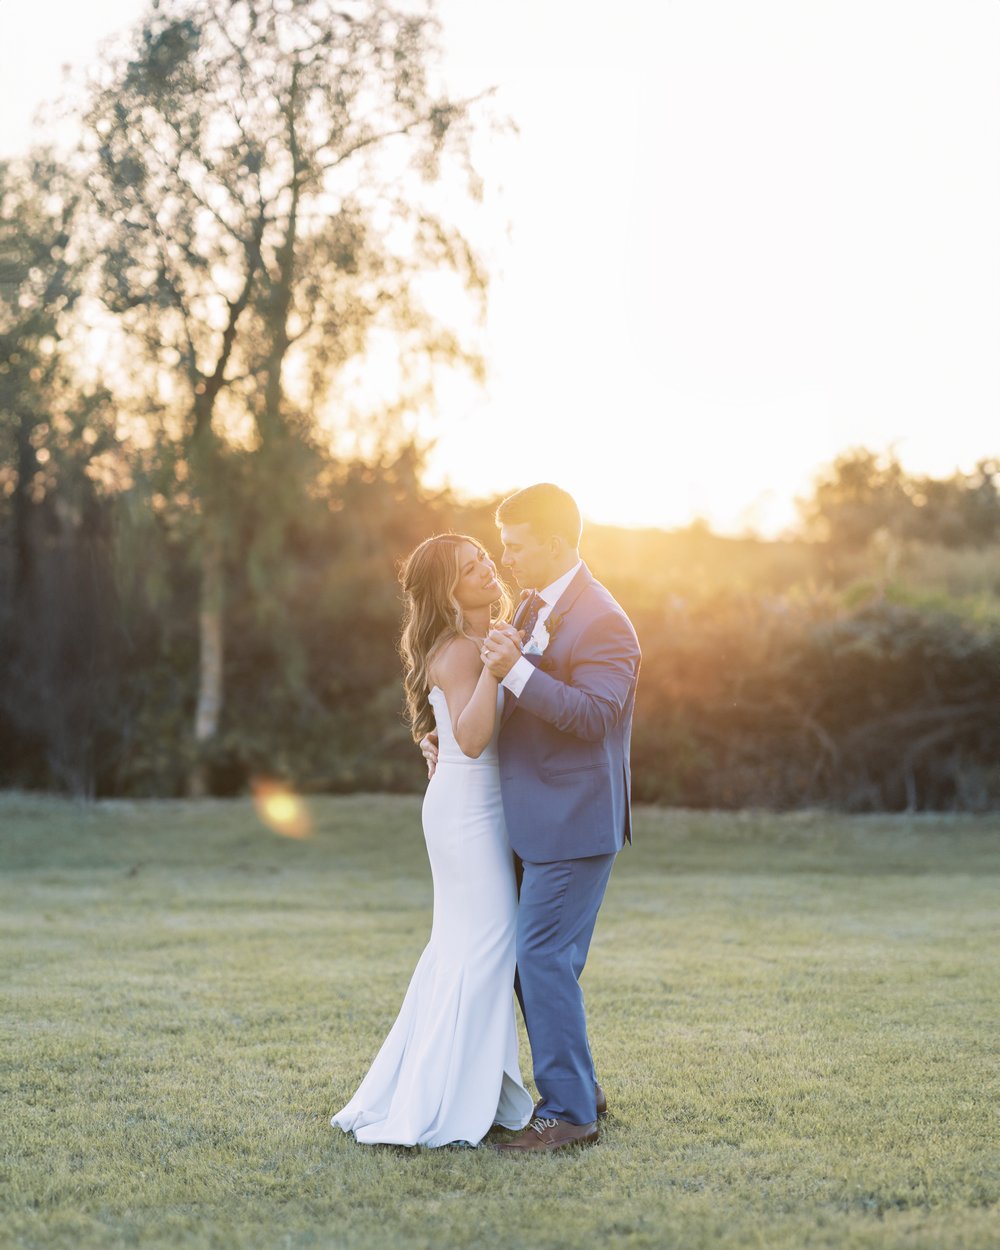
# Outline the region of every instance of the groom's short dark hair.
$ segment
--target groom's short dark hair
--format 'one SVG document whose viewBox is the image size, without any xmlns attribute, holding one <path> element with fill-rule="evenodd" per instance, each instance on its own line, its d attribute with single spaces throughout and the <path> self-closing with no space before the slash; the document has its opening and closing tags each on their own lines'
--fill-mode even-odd
<svg viewBox="0 0 1000 1250">
<path fill-rule="evenodd" d="M 527 523 L 538 538 L 543 540 L 550 536 L 559 535 L 573 548 L 578 547 L 582 531 L 582 521 L 580 511 L 573 497 L 566 491 L 551 483 L 539 483 L 523 489 L 503 500 L 496 511 L 496 523 L 517 525 Z"/>
</svg>

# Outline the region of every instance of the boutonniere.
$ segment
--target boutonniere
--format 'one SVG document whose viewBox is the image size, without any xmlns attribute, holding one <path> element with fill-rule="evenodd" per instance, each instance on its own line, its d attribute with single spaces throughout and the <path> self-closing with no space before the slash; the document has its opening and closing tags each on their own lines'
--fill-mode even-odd
<svg viewBox="0 0 1000 1250">
<path fill-rule="evenodd" d="M 543 655 L 549 644 L 555 636 L 563 621 L 563 617 L 553 610 L 545 620 L 536 626 L 533 636 L 528 640 L 523 649 L 523 654 L 539 656 Z"/>
</svg>

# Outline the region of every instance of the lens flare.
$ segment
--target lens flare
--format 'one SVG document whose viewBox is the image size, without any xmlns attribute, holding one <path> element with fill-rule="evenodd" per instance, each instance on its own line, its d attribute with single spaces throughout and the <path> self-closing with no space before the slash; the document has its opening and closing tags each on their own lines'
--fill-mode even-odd
<svg viewBox="0 0 1000 1250">
<path fill-rule="evenodd" d="M 313 831 L 310 815 L 302 799 L 283 783 L 272 779 L 258 777 L 251 780 L 251 789 L 255 807 L 262 822 L 281 836 L 300 839 L 309 837 Z"/>
</svg>

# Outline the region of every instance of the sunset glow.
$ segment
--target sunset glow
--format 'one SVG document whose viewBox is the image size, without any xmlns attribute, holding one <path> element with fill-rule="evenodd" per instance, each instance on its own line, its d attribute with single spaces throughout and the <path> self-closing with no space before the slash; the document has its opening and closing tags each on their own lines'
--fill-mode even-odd
<svg viewBox="0 0 1000 1250">
<path fill-rule="evenodd" d="M 496 81 L 499 102 L 519 123 L 518 141 L 490 152 L 510 231 L 510 245 L 498 248 L 488 331 L 490 375 L 484 395 L 456 382 L 429 428 L 439 439 L 431 464 L 436 477 L 480 494 L 553 478 L 577 493 L 588 516 L 607 523 L 676 527 L 700 516 L 722 531 L 776 534 L 796 519 L 795 497 L 809 493 L 814 473 L 848 447 L 894 448 L 910 471 L 946 476 L 1000 450 L 995 420 L 1000 404 L 1000 167 L 992 157 L 1000 140 L 1000 80 L 995 73 L 1000 7 L 896 0 L 869 6 L 837 0 L 599 5 L 511 3 L 492 21 L 480 7 L 450 0 L 441 10 L 459 90 Z"/>
<path fill-rule="evenodd" d="M 578 496 L 586 516 L 603 523 L 674 528 L 701 517 L 721 532 L 777 535 L 796 520 L 795 498 L 808 494 L 816 471 L 850 446 L 895 451 L 908 471 L 945 476 L 999 452 L 995 416 L 1000 407 L 1000 165 L 1000 81 L 995 72 L 1000 5 L 891 0 L 876 5 L 788 0 L 606 4 L 512 0 L 501 8 L 438 0 L 443 45 L 442 84 L 462 98 L 495 86 L 495 114 L 514 120 L 517 134 L 485 135 L 475 156 L 486 186 L 483 205 L 470 206 L 458 187 L 442 192 L 491 274 L 488 321 L 478 328 L 466 304 L 456 300 L 450 325 L 486 359 L 486 385 L 438 369 L 434 392 L 404 415 L 409 427 L 432 442 L 428 483 L 490 499 L 533 480 L 557 480 Z M 64 6 L 55 25 L 42 7 L 0 6 L 0 46 L 18 51 L 0 78 L 0 155 L 27 147 L 31 110 L 61 92 L 60 67 L 88 68 L 101 41 L 140 20 L 146 0 L 116 0 L 103 6 Z M 374 418 L 398 399 L 396 377 L 377 345 L 358 396 L 346 374 L 316 423 L 332 432 L 355 401 Z"/>
</svg>

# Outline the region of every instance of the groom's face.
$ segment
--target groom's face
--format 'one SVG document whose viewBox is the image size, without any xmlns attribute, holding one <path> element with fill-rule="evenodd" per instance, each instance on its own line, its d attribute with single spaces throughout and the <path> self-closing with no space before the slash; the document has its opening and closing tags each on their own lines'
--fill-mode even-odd
<svg viewBox="0 0 1000 1250">
<path fill-rule="evenodd" d="M 500 539 L 503 546 L 502 565 L 509 570 L 521 587 L 539 589 L 548 585 L 553 579 L 553 569 L 557 555 L 553 548 L 553 540 L 541 540 L 528 521 L 517 525 L 503 524 L 500 530 Z"/>
</svg>

